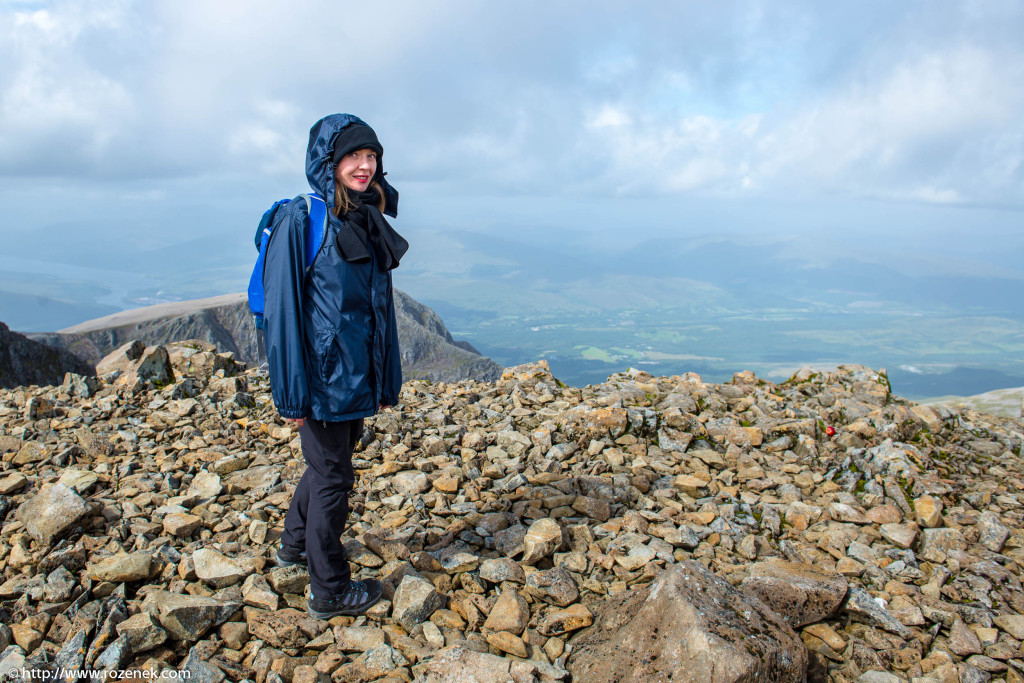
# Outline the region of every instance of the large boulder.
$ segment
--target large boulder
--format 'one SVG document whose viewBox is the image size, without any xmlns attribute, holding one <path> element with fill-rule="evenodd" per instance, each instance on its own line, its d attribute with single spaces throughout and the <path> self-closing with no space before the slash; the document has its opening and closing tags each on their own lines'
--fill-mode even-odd
<svg viewBox="0 0 1024 683">
<path fill-rule="evenodd" d="M 114 350 L 98 361 L 96 365 L 96 373 L 101 376 L 114 372 L 126 372 L 142 355 L 147 345 L 137 339 L 133 339 Z"/>
<path fill-rule="evenodd" d="M 132 362 L 124 373 L 118 378 L 117 382 L 137 392 L 149 383 L 158 386 L 169 384 L 175 381 L 174 371 L 167 352 L 163 346 L 147 347 L 138 359 Z"/>
<path fill-rule="evenodd" d="M 691 560 L 667 569 L 651 584 L 625 592 L 606 601 L 593 624 L 574 640 L 567 666 L 574 679 L 591 683 L 630 681 L 641 683 L 670 680 L 723 683 L 763 681 L 784 682 L 806 680 L 807 652 L 802 642 L 786 621 L 760 601 L 735 588 L 697 562 Z"/>
</svg>

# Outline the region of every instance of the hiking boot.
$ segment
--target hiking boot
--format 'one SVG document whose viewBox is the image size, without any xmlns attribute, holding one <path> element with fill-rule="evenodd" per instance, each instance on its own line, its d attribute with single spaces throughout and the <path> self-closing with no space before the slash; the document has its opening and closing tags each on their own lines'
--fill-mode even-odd
<svg viewBox="0 0 1024 683">
<path fill-rule="evenodd" d="M 307 555 L 305 551 L 301 551 L 287 546 L 281 546 L 276 555 L 276 564 L 280 567 L 286 567 L 298 565 L 307 566 Z"/>
<path fill-rule="evenodd" d="M 382 588 L 379 581 L 372 579 L 365 580 L 352 580 L 342 593 L 329 599 L 321 598 L 311 595 L 307 601 L 307 611 L 313 618 L 326 620 L 339 615 L 360 615 L 380 600 L 382 592 Z"/>
</svg>

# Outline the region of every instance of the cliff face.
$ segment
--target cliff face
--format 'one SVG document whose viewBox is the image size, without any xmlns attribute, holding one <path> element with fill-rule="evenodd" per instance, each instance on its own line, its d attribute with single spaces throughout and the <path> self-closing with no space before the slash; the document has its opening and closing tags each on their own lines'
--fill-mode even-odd
<svg viewBox="0 0 1024 683">
<path fill-rule="evenodd" d="M 395 290 L 396 315 L 398 322 L 402 362 L 405 379 L 423 379 L 433 381 L 457 381 L 465 379 L 475 379 L 479 381 L 492 381 L 500 378 L 502 367 L 490 359 L 482 356 L 471 344 L 454 340 L 439 316 L 430 308 L 418 302 L 403 292 Z"/>
<path fill-rule="evenodd" d="M 257 345 L 255 331 L 244 292 L 205 299 L 164 304 L 126 311 L 83 323 L 56 333 L 31 334 L 33 339 L 71 352 L 93 365 L 111 351 L 132 340 L 139 340 L 148 345 L 159 345 L 186 339 L 198 339 L 209 342 L 222 351 L 232 351 L 239 360 L 252 364 L 257 358 Z M 500 376 L 501 366 L 481 355 L 468 343 L 454 341 L 437 314 L 397 289 L 395 296 L 403 370 L 406 379 L 424 379 L 432 381 L 457 381 L 462 379 L 493 380 Z"/>
<path fill-rule="evenodd" d="M 92 370 L 89 364 L 65 350 L 51 347 L 10 330 L 4 323 L 0 322 L 0 386 L 9 387 L 24 385 L 45 385 L 60 384 L 66 372 L 91 374 Z"/>
</svg>

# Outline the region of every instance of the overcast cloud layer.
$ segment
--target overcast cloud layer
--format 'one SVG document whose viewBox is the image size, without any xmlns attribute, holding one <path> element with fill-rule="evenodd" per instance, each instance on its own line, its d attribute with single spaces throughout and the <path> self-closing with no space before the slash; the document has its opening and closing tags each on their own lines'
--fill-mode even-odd
<svg viewBox="0 0 1024 683">
<path fill-rule="evenodd" d="M 165 197 L 180 181 L 257 178 L 280 183 L 301 181 L 301 156 L 310 123 L 325 113 L 341 110 L 360 114 L 376 127 L 387 149 L 385 160 L 406 183 L 434 192 L 519 196 L 669 196 L 787 200 L 876 199 L 1021 209 L 1024 197 L 1024 4 L 1010 0 L 842 3 L 745 1 L 721 3 L 520 2 L 366 3 L 202 0 L 30 2 L 0 3 L 0 175 L 7 183 L 64 184 L 81 192 L 146 192 Z"/>
</svg>

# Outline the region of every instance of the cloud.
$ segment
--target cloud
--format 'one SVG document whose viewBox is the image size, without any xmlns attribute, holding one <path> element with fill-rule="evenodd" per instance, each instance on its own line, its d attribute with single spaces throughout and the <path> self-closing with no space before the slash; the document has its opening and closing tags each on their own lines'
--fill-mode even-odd
<svg viewBox="0 0 1024 683">
<path fill-rule="evenodd" d="M 1014 159 L 1021 160 L 1024 128 L 1018 114 L 1024 104 L 1024 90 L 1014 86 L 1024 74 L 1024 54 L 995 55 L 976 45 L 962 45 L 906 56 L 905 60 L 866 71 L 775 126 L 760 142 L 758 172 L 766 179 L 805 181 L 812 179 L 828 190 L 944 203 L 968 200 L 993 201 L 1002 196 L 1022 201 L 1020 178 L 1013 175 Z"/>
<path fill-rule="evenodd" d="M 742 0 L 725 6 L 688 2 L 628 7 L 609 2 L 487 4 L 457 1 L 434 6 L 406 0 L 380 7 L 311 0 L 287 6 L 267 0 L 58 1 L 0 4 L 0 56 L 9 67 L 0 76 L 0 176 L 91 177 L 100 182 L 245 176 L 300 177 L 308 126 L 324 113 L 341 110 L 366 116 L 386 142 L 388 170 L 399 169 L 405 182 L 463 193 L 510 195 L 762 197 L 867 197 L 928 203 L 1024 206 L 1024 44 L 1024 10 L 1011 3 L 944 0 L 927 9 L 874 1 L 852 7 Z"/>
<path fill-rule="evenodd" d="M 119 121 L 130 115 L 135 99 L 124 86 L 77 53 L 76 48 L 84 35 L 101 34 L 122 26 L 123 14 L 118 3 L 86 3 L 60 11 L 21 9 L 18 4 L 8 9 L 0 31 L 0 53 L 6 66 L 0 77 L 0 169 L 8 174 L 41 175 L 58 175 L 75 172 L 107 154 L 117 131 Z"/>
</svg>

